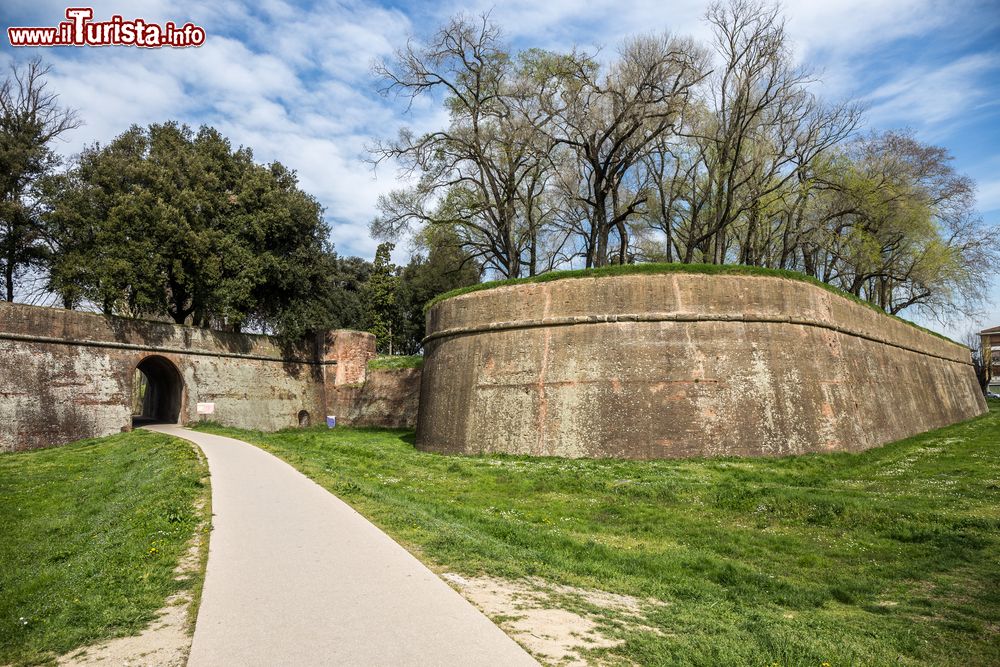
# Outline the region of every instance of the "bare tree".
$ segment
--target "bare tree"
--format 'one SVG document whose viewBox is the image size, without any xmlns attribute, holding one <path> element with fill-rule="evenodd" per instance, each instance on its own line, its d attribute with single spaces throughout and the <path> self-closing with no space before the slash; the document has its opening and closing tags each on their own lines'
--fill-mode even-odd
<svg viewBox="0 0 1000 667">
<path fill-rule="evenodd" d="M 43 232 L 39 219 L 38 205 L 33 190 L 39 178 L 58 165 L 59 159 L 51 146 L 53 141 L 81 124 L 75 111 L 59 106 L 57 95 L 49 89 L 46 80 L 50 67 L 37 58 L 22 65 L 12 62 L 9 76 L 0 86 L 0 279 L 3 283 L 3 298 L 8 301 L 14 300 L 19 280 L 27 270 L 41 265 L 46 255 Z"/>
<path fill-rule="evenodd" d="M 704 54 L 692 41 L 662 34 L 635 37 L 622 44 L 618 59 L 604 72 L 591 57 L 579 54 L 548 57 L 549 72 L 558 85 L 550 87 L 543 102 L 550 111 L 552 121 L 543 128 L 555 145 L 570 150 L 574 157 L 566 162 L 572 170 L 563 178 L 564 192 L 587 211 L 586 229 L 582 230 L 587 266 L 602 266 L 610 261 L 609 241 L 613 231 L 619 236 L 617 261 L 626 262 L 628 250 L 627 222 L 643 210 L 648 200 L 645 175 L 639 166 L 644 157 L 665 136 L 674 134 L 681 121 L 693 88 L 704 76 Z"/>
<path fill-rule="evenodd" d="M 411 42 L 396 54 L 395 62 L 377 64 L 374 70 L 384 83 L 382 92 L 412 99 L 422 94 L 442 94 L 450 116 L 449 128 L 417 135 L 404 128 L 395 141 L 378 142 L 369 148 L 375 164 L 391 159 L 401 166 L 404 175 L 417 179 L 414 186 L 379 199 L 380 214 L 370 225 L 375 236 L 392 239 L 415 223 L 451 225 L 475 257 L 504 277 L 518 277 L 526 264 L 532 272 L 537 260 L 524 255 L 538 249 L 538 212 L 536 199 L 544 189 L 548 147 L 539 144 L 535 119 L 526 114 L 520 98 L 526 89 L 518 84 L 513 63 L 501 41 L 499 29 L 484 15 L 477 22 L 460 16 L 452 19 L 424 46 Z"/>
<path fill-rule="evenodd" d="M 725 262 L 733 245 L 742 248 L 733 259 L 743 263 L 764 264 L 764 250 L 771 238 L 759 239 L 759 234 L 774 232 L 763 227 L 761 204 L 797 180 L 812 162 L 851 133 L 860 119 L 860 107 L 850 104 L 829 107 L 820 103 L 806 89 L 813 79 L 809 70 L 794 65 L 784 24 L 778 7 L 747 0 L 711 4 L 705 18 L 713 28 L 715 52 L 721 63 L 708 82 L 708 90 L 703 102 L 707 109 L 688 130 L 690 138 L 700 145 L 700 180 L 705 185 L 690 197 L 701 214 L 697 225 L 689 225 L 684 261 Z M 742 223 L 742 233 L 734 240 L 730 235 L 735 224 Z"/>
<path fill-rule="evenodd" d="M 983 282 L 978 276 L 1000 267 L 1000 229 L 985 225 L 973 208 L 973 182 L 953 171 L 946 150 L 921 144 L 904 131 L 855 138 L 862 115 L 860 103 L 826 103 L 812 94 L 813 73 L 795 62 L 779 7 L 756 0 L 724 0 L 710 5 L 705 18 L 713 32 L 714 57 L 692 41 L 663 34 L 629 38 L 607 64 L 584 52 L 557 53 L 534 49 L 511 55 L 488 20 L 453 19 L 425 46 L 406 45 L 393 64 L 377 66 L 385 91 L 411 98 L 439 90 L 449 114 L 448 128 L 417 136 L 404 129 L 397 140 L 373 146 L 374 161 L 395 160 L 416 184 L 383 197 L 372 231 L 389 239 L 411 224 L 448 226 L 474 259 L 503 278 L 580 263 L 588 267 L 648 260 L 741 264 L 798 270 L 863 298 L 893 314 L 913 308 L 935 317 L 973 313 L 983 303 Z"/>
<path fill-rule="evenodd" d="M 991 378 L 990 359 L 989 351 L 984 346 L 984 339 L 975 330 L 971 330 L 966 333 L 964 342 L 970 349 L 972 362 L 975 374 L 981 390 L 985 393 Z"/>
</svg>

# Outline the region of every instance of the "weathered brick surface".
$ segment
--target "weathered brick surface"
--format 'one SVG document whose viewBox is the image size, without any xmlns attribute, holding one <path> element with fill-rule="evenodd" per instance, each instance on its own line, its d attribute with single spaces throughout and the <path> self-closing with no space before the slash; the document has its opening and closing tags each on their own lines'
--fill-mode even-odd
<svg viewBox="0 0 1000 667">
<path fill-rule="evenodd" d="M 351 330 L 334 330 L 326 335 L 322 360 L 326 362 L 325 371 L 325 382 L 330 386 L 355 384 L 364 382 L 366 375 L 368 361 L 376 356 L 376 345 L 375 336 L 370 333 Z"/>
<path fill-rule="evenodd" d="M 153 354 L 169 359 L 182 377 L 181 423 L 197 420 L 197 402 L 215 403 L 214 420 L 233 426 L 265 430 L 296 426 L 302 409 L 308 412 L 313 423 L 320 423 L 327 412 L 327 390 L 336 388 L 339 376 L 364 378 L 365 365 L 375 349 L 372 335 L 359 332 L 334 331 L 314 349 L 286 354 L 271 337 L 218 332 L 163 323 L 128 320 L 66 310 L 0 303 L 0 451 L 47 446 L 119 432 L 131 427 L 131 395 L 134 370 L 141 360 Z"/>
<path fill-rule="evenodd" d="M 776 455 L 865 449 L 981 414 L 987 408 L 976 384 L 968 349 L 941 339 L 808 283 L 768 277 L 667 274 L 575 279 L 505 287 L 467 294 L 438 303 L 429 311 L 417 443 L 423 449 L 446 452 L 500 452 L 543 455 L 642 458 L 730 455 Z"/>
<path fill-rule="evenodd" d="M 355 426 L 374 426 L 396 428 L 412 428 L 416 426 L 420 394 L 420 369 L 367 370 L 367 376 L 360 382 L 328 388 L 328 408 L 331 414 L 336 415 L 339 423 Z"/>
</svg>

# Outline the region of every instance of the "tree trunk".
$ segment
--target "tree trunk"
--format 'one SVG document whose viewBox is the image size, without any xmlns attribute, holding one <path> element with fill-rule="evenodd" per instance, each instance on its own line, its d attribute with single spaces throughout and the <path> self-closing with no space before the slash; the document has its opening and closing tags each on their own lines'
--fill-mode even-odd
<svg viewBox="0 0 1000 667">
<path fill-rule="evenodd" d="M 533 228 L 531 235 L 529 249 L 529 276 L 535 276 L 537 272 L 537 230 Z"/>
<path fill-rule="evenodd" d="M 598 198 L 594 211 L 594 219 L 592 222 L 592 234 L 596 232 L 596 239 L 597 243 L 594 253 L 593 267 L 601 267 L 607 265 L 607 257 L 608 239 L 610 232 L 607 222 L 607 216 L 606 205 L 603 198 Z"/>
<path fill-rule="evenodd" d="M 5 266 L 5 293 L 6 301 L 13 302 L 14 298 L 14 291 L 13 276 L 14 264 L 8 256 Z"/>
<path fill-rule="evenodd" d="M 617 225 L 621 244 L 619 250 L 619 263 L 623 265 L 627 263 L 627 258 L 628 236 L 624 222 L 619 222 Z"/>
</svg>

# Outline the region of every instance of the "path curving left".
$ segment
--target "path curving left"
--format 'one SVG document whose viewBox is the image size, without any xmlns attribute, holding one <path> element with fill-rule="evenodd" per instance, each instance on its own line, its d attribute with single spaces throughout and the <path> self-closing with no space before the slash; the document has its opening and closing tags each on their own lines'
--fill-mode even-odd
<svg viewBox="0 0 1000 667">
<path fill-rule="evenodd" d="M 301 665 L 537 665 L 534 659 L 480 612 L 388 536 L 339 499 L 278 458 L 243 441 L 167 425 L 145 427 L 194 442 L 205 452 L 211 473 L 213 522 L 205 584 L 189 661 L 189 667 Z"/>
</svg>

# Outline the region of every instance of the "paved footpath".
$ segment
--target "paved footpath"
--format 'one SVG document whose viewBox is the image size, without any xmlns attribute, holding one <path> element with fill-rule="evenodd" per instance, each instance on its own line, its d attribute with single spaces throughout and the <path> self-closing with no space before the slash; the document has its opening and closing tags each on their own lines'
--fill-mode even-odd
<svg viewBox="0 0 1000 667">
<path fill-rule="evenodd" d="M 205 583 L 189 661 L 189 667 L 325 665 L 389 666 L 406 665 L 516 665 L 538 665 L 521 647 L 414 557 L 342 501 L 276 457 L 242 441 L 165 425 L 147 427 L 197 443 L 206 454 L 211 474 L 213 523 Z"/>
</svg>

